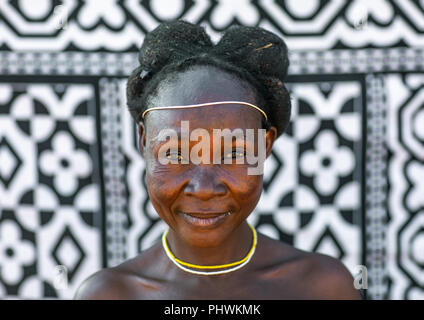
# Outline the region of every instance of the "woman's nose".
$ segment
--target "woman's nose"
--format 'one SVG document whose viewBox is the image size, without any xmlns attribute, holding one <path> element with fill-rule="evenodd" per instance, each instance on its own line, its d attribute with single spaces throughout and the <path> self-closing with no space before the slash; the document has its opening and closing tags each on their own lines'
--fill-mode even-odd
<svg viewBox="0 0 424 320">
<path fill-rule="evenodd" d="M 194 196 L 202 200 L 208 200 L 212 198 L 225 195 L 227 191 L 226 185 L 222 182 L 217 174 L 216 170 L 213 165 L 199 165 L 194 171 L 192 176 L 189 182 L 186 186 L 184 190 L 185 194 L 189 196 Z"/>
</svg>

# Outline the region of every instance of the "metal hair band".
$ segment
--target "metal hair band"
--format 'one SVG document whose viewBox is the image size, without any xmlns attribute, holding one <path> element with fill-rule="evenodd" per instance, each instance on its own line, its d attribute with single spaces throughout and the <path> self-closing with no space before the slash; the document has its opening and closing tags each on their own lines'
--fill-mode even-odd
<svg viewBox="0 0 424 320">
<path fill-rule="evenodd" d="M 200 107 L 224 104 L 232 104 L 245 105 L 253 108 L 257 110 L 264 116 L 267 121 L 269 119 L 268 118 L 265 112 L 258 107 L 250 103 L 241 101 L 221 101 L 217 102 L 213 102 L 198 104 L 189 105 L 177 106 L 156 107 L 149 108 L 144 111 L 141 116 L 142 119 L 144 119 L 145 114 L 150 111 L 153 110 L 169 109 L 186 108 Z"/>
</svg>

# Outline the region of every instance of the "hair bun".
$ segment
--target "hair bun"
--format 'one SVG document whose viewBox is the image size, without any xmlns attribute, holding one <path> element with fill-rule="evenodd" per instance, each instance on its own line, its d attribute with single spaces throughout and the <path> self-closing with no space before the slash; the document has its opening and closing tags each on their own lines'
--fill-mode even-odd
<svg viewBox="0 0 424 320">
<path fill-rule="evenodd" d="M 139 61 L 143 70 L 156 72 L 165 65 L 175 60 L 182 59 L 197 53 L 205 52 L 208 48 L 214 45 L 202 26 L 192 24 L 182 20 L 167 22 L 161 24 L 155 29 L 147 34 L 139 51 Z"/>
<path fill-rule="evenodd" d="M 215 48 L 216 54 L 225 56 L 225 59 L 246 69 L 255 76 L 277 78 L 282 80 L 286 77 L 289 64 L 288 54 L 288 50 L 284 41 L 276 35 L 266 30 L 257 27 L 239 26 L 233 26 L 227 30 Z"/>
<path fill-rule="evenodd" d="M 145 38 L 139 52 L 139 60 L 140 64 L 129 77 L 127 85 L 127 102 L 128 108 L 134 118 L 139 121 L 139 117 L 145 109 L 147 100 L 150 93 L 154 92 L 160 82 L 171 72 L 181 72 L 193 65 L 210 65 L 220 68 L 224 71 L 236 74 L 239 78 L 248 82 L 257 90 L 264 111 L 269 113 L 267 127 L 271 125 L 277 127 L 277 137 L 285 131 L 289 122 L 291 106 L 290 95 L 283 82 L 287 74 L 289 63 L 287 47 L 283 39 L 273 33 L 258 27 L 234 26 L 228 29 L 217 44 L 213 44 L 203 27 L 181 20 L 168 22 L 162 23 L 154 30 L 146 34 Z"/>
<path fill-rule="evenodd" d="M 260 90 L 266 100 L 270 115 L 270 123 L 277 128 L 277 136 L 281 135 L 286 129 L 289 122 L 291 110 L 291 105 L 290 96 L 283 82 L 287 74 L 289 65 L 288 52 L 287 46 L 283 39 L 268 31 L 258 27 L 238 26 L 233 26 L 227 30 L 214 49 L 214 53 L 222 57 L 229 62 L 246 70 L 262 85 L 263 90 Z"/>
</svg>

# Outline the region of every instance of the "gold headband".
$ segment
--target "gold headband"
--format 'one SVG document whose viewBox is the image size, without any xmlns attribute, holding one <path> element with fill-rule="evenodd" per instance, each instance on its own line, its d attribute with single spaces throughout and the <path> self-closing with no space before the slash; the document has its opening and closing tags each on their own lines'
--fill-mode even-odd
<svg viewBox="0 0 424 320">
<path fill-rule="evenodd" d="M 213 102 L 198 104 L 191 105 L 177 106 L 156 107 L 149 108 L 144 111 L 141 116 L 142 119 L 144 119 L 145 114 L 149 111 L 153 110 L 168 109 L 185 108 L 189 108 L 207 106 L 223 104 L 234 104 L 245 105 L 254 108 L 260 112 L 262 113 L 266 120 L 268 120 L 268 118 L 265 112 L 258 107 L 254 105 L 247 102 L 237 101 L 221 101 L 217 102 Z"/>
</svg>

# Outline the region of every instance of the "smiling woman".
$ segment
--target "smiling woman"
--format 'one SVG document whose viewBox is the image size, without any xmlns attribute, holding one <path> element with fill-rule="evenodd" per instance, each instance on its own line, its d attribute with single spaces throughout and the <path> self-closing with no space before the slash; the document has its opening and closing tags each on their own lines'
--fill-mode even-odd
<svg viewBox="0 0 424 320">
<path fill-rule="evenodd" d="M 146 36 L 139 54 L 140 66 L 129 76 L 127 91 L 128 107 L 139 127 L 139 147 L 146 164 L 146 181 L 149 197 L 158 214 L 169 227 L 161 241 L 118 266 L 101 270 L 90 277 L 82 284 L 75 295 L 75 299 L 360 299 L 360 294 L 353 286 L 353 278 L 340 261 L 324 255 L 306 252 L 257 232 L 246 220 L 256 206 L 262 193 L 263 174 L 249 174 L 255 163 L 242 161 L 247 154 L 262 154 L 263 160 L 270 155 L 274 141 L 286 130 L 290 116 L 290 96 L 283 83 L 288 67 L 287 47 L 281 38 L 260 28 L 239 26 L 228 29 L 215 46 L 201 27 L 182 21 L 175 21 L 162 24 Z M 162 139 L 167 136 L 166 132 L 175 132 L 176 139 Z M 193 161 L 193 157 L 201 157 L 201 161 Z M 212 155 L 215 161 L 208 161 Z M 182 125 L 186 120 L 189 126 Z"/>
</svg>

